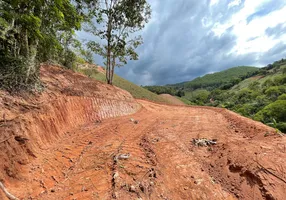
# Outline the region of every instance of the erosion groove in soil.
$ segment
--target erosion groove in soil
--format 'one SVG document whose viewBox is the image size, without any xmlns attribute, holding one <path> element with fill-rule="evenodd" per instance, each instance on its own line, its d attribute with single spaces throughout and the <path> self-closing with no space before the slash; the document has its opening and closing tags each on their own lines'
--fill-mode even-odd
<svg viewBox="0 0 286 200">
<path fill-rule="evenodd" d="M 47 91 L 35 102 L 25 99 L 21 101 L 6 96 L 14 101 L 8 103 L 2 99 L 1 105 L 7 116 L 1 122 L 1 131 L 5 131 L 0 139 L 1 155 L 1 181 L 12 194 L 21 199 L 37 199 L 41 200 L 68 199 L 192 199 L 285 199 L 286 185 L 285 138 L 278 135 L 275 130 L 260 123 L 247 119 L 225 109 L 202 107 L 175 106 L 158 104 L 142 100 L 135 100 L 127 93 L 118 89 L 97 82 L 92 84 L 91 80 L 71 72 L 61 71 L 53 67 L 42 69 L 43 77 L 48 87 Z M 197 146 L 192 143 L 194 138 L 217 139 L 217 144 L 209 146 Z M 50 73 L 55 74 L 53 81 L 47 78 Z M 19 134 L 19 130 L 22 134 L 17 142 L 14 136 Z M 0 199 L 6 200 L 5 195 L 0 191 Z M 71 88 L 63 93 L 61 88 Z M 50 97 L 50 101 L 39 104 Z M 57 84 L 50 83 L 59 80 Z M 98 90 L 94 91 L 94 84 Z M 71 86 L 76 82 L 76 87 Z M 79 82 L 84 82 L 84 86 Z"/>
</svg>

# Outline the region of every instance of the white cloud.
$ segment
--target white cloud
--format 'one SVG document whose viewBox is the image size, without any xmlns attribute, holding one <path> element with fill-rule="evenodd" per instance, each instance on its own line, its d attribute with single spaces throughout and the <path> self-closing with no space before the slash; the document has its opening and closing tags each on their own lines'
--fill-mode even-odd
<svg viewBox="0 0 286 200">
<path fill-rule="evenodd" d="M 231 7 L 239 6 L 241 4 L 241 0 L 235 0 L 233 1 L 228 4 L 228 8 L 233 8 Z"/>
<path fill-rule="evenodd" d="M 212 31 L 218 36 L 222 35 L 227 29 L 238 24 L 242 22 L 246 22 L 247 17 L 248 17 L 257 11 L 259 7 L 260 6 L 270 0 L 262 0 L 260 1 L 247 1 L 244 3 L 244 7 L 238 12 L 233 15 L 226 23 L 222 24 L 219 22 L 215 23 L 213 28 Z"/>
<path fill-rule="evenodd" d="M 219 0 L 211 0 L 209 5 L 212 6 L 216 5 L 217 3 L 218 5 Z"/>
<path fill-rule="evenodd" d="M 247 24 L 246 20 L 239 23 L 233 29 L 233 33 L 238 37 L 237 44 L 234 48 L 233 51 L 239 54 L 243 54 L 251 52 L 265 52 L 280 42 L 285 40 L 286 35 L 282 35 L 281 38 L 273 38 L 269 37 L 265 34 L 265 30 L 269 27 L 274 27 L 281 23 L 286 23 L 286 6 L 281 9 L 273 12 L 265 16 L 258 18 L 256 18 Z M 256 38 L 252 40 L 251 38 Z"/>
<path fill-rule="evenodd" d="M 206 17 L 203 17 L 201 21 L 202 25 L 202 26 L 206 28 L 206 27 L 210 27 L 213 23 L 212 20 Z"/>
<path fill-rule="evenodd" d="M 274 27 L 281 23 L 286 23 L 286 6 L 278 10 L 272 12 L 267 15 L 259 17 L 252 19 L 248 24 L 247 18 L 258 11 L 261 6 L 270 0 L 264 0 L 262 1 L 246 1 L 243 8 L 235 14 L 225 23 L 216 22 L 213 26 L 212 30 L 215 35 L 219 37 L 227 31 L 227 29 L 232 28 L 232 32 L 237 38 L 237 44 L 233 48 L 230 53 L 245 54 L 255 52 L 265 52 L 280 42 L 285 40 L 286 35 L 282 35 L 281 38 L 273 38 L 269 37 L 265 34 L 265 30 L 270 27 Z M 234 3 L 229 3 L 234 6 Z"/>
</svg>

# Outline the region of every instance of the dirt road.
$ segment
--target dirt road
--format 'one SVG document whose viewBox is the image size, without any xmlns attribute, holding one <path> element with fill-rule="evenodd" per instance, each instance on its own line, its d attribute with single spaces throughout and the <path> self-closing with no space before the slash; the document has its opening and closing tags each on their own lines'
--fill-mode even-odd
<svg viewBox="0 0 286 200">
<path fill-rule="evenodd" d="M 226 110 L 200 107 L 169 106 L 156 104 L 141 100 L 137 100 L 144 107 L 134 115 L 115 118 L 93 123 L 79 128 L 71 132 L 67 132 L 64 137 L 45 151 L 46 153 L 26 166 L 26 170 L 21 181 L 16 181 L 10 191 L 24 199 L 39 199 L 43 200 L 60 199 L 127 199 L 258 199 L 283 199 L 286 191 L 286 183 L 285 138 L 277 135 L 274 130 L 260 123 L 241 117 Z M 192 144 L 192 138 L 200 138 L 217 139 L 217 144 L 209 147 L 197 147 Z"/>
</svg>

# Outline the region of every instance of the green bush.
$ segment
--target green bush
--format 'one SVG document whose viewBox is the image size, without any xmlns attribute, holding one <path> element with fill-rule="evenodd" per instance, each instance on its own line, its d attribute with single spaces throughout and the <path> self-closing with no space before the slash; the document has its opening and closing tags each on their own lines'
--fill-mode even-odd
<svg viewBox="0 0 286 200">
<path fill-rule="evenodd" d="M 274 102 L 265 107 L 256 114 L 254 118 L 256 120 L 266 123 L 272 122 L 273 118 L 274 119 L 279 123 L 284 122 L 286 122 L 286 100 L 278 100 Z"/>
<path fill-rule="evenodd" d="M 283 94 L 279 96 L 278 99 L 279 100 L 286 100 L 286 94 Z"/>
<path fill-rule="evenodd" d="M 286 123 L 284 122 L 279 122 L 281 123 L 277 123 L 276 128 L 280 130 L 281 132 L 286 133 Z"/>
<path fill-rule="evenodd" d="M 253 104 L 245 104 L 241 106 L 241 107 L 236 110 L 236 112 L 237 112 L 244 116 L 249 117 L 253 117 L 253 116 L 256 112 L 258 108 L 257 104 L 255 103 L 251 103 Z"/>
<path fill-rule="evenodd" d="M 27 90 L 31 90 L 35 89 L 35 86 L 40 84 L 40 82 L 38 78 L 38 67 L 36 71 L 31 71 L 31 75 L 26 77 L 28 64 L 25 62 L 25 58 L 21 57 L 22 56 L 15 57 L 7 55 L 3 56 L 0 55 L 0 89 L 4 89 L 10 92 L 16 92 L 23 89 Z"/>
<path fill-rule="evenodd" d="M 249 103 L 251 100 L 256 98 L 259 94 L 259 93 L 248 88 L 243 88 L 245 89 L 240 90 L 235 96 L 234 98 L 236 99 L 235 102 L 237 104 L 242 104 Z"/>
<path fill-rule="evenodd" d="M 250 83 L 248 87 L 250 88 L 248 89 L 255 90 L 259 90 L 260 88 L 260 83 L 257 81 L 253 81 L 255 82 Z"/>
<path fill-rule="evenodd" d="M 273 86 L 268 88 L 265 92 L 265 93 L 270 99 L 275 100 L 282 94 L 286 92 L 286 86 L 281 85 L 279 86 Z"/>
<path fill-rule="evenodd" d="M 186 92 L 185 96 L 183 97 L 185 98 L 192 102 L 194 102 L 196 104 L 200 105 L 204 105 L 204 104 L 209 102 L 209 98 L 210 92 L 206 90 L 200 89 L 190 92 Z"/>
</svg>

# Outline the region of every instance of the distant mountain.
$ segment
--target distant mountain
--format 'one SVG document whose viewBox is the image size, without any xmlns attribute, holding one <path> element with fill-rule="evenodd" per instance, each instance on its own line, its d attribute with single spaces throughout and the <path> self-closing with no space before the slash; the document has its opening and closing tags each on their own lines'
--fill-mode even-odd
<svg viewBox="0 0 286 200">
<path fill-rule="evenodd" d="M 230 81 L 223 84 L 208 90 L 202 87 L 198 89 L 190 91 L 185 91 L 183 98 L 189 100 L 192 104 L 213 106 L 226 108 L 236 112 L 242 115 L 264 123 L 273 127 L 285 133 L 286 133 L 286 59 L 282 59 L 257 70 L 259 71 L 249 72 L 253 75 L 245 79 L 243 78 L 231 77 L 234 79 L 227 79 Z M 209 75 L 203 77 L 204 83 L 208 83 L 214 79 L 209 79 Z M 236 79 L 240 81 L 232 86 Z"/>
<path fill-rule="evenodd" d="M 179 96 L 181 100 L 186 99 L 185 103 L 192 105 L 203 105 L 226 108 L 236 112 L 242 115 L 264 123 L 277 129 L 278 134 L 279 130 L 286 133 L 286 59 L 282 59 L 262 68 L 250 67 L 243 66 L 231 68 L 223 71 L 199 77 L 191 81 L 171 85 L 161 86 L 149 86 L 145 88 L 158 94 L 162 93 L 168 93 Z"/>
<path fill-rule="evenodd" d="M 235 84 L 246 78 L 247 78 L 255 74 L 259 71 L 259 68 L 255 67 L 244 66 L 240 66 L 238 67 L 234 67 L 223 71 L 205 75 L 201 77 L 196 78 L 192 81 L 184 82 L 176 84 L 168 85 L 167 86 L 185 90 L 186 91 L 190 91 L 198 89 L 205 89 L 210 90 L 215 88 L 224 86 L 226 87 L 230 87 Z"/>
</svg>

